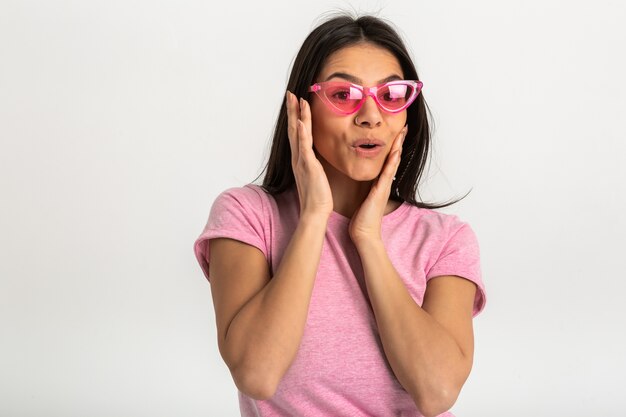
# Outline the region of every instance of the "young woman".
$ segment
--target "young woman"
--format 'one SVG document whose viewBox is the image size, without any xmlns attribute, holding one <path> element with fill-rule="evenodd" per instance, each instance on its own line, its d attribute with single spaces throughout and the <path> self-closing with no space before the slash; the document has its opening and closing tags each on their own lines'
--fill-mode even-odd
<svg viewBox="0 0 626 417">
<path fill-rule="evenodd" d="M 242 416 L 451 416 L 449 412 L 470 372 L 473 355 L 472 318 L 484 308 L 485 298 L 480 269 L 478 244 L 471 228 L 456 217 L 432 210 L 452 203 L 432 206 L 416 200 L 417 186 L 427 160 L 430 140 L 427 110 L 414 64 L 396 31 L 379 18 L 338 16 L 316 27 L 304 42 L 294 64 L 275 131 L 271 153 L 262 187 L 253 185 L 227 190 L 215 200 L 206 227 L 194 245 L 195 255 L 210 282 L 216 316 L 219 348 L 238 388 Z"/>
</svg>

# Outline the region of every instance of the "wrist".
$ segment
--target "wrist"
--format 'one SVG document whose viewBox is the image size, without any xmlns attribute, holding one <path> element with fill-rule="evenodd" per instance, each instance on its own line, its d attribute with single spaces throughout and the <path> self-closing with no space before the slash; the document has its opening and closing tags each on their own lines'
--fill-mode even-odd
<svg viewBox="0 0 626 417">
<path fill-rule="evenodd" d="M 316 227 L 323 227 L 325 230 L 331 213 L 320 212 L 300 212 L 299 223 L 301 225 L 306 225 Z"/>
<path fill-rule="evenodd" d="M 367 236 L 352 237 L 353 242 L 356 248 L 360 255 L 363 255 L 367 253 L 371 253 L 373 251 L 385 250 L 381 235 L 365 235 Z"/>
</svg>

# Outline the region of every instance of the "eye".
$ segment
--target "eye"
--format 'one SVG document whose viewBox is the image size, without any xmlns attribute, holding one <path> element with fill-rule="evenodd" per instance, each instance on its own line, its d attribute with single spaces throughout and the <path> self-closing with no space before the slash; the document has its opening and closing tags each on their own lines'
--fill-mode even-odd
<svg viewBox="0 0 626 417">
<path fill-rule="evenodd" d="M 394 97 L 388 92 L 383 95 L 383 100 L 389 102 L 397 101 L 399 99 L 396 97 Z"/>
<path fill-rule="evenodd" d="M 356 101 L 360 100 L 363 94 L 359 89 L 352 85 L 348 83 L 334 83 L 327 86 L 325 92 L 325 96 L 331 101 L 338 104 L 345 104 Z"/>
<path fill-rule="evenodd" d="M 401 101 L 405 101 L 409 92 L 407 86 L 400 84 L 392 85 L 386 87 L 386 88 L 382 89 L 381 93 L 379 97 L 384 101 L 390 103 L 396 103 Z"/>
<path fill-rule="evenodd" d="M 346 101 L 350 99 L 350 92 L 347 90 L 335 90 L 334 92 L 333 90 L 331 97 L 333 100 L 342 101 Z"/>
</svg>

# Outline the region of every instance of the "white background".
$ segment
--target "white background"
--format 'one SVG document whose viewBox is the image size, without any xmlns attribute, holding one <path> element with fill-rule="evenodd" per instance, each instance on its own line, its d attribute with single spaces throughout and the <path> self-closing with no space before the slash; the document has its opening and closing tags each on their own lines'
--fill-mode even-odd
<svg viewBox="0 0 626 417">
<path fill-rule="evenodd" d="M 626 405 L 624 266 L 626 239 L 624 181 L 626 90 L 626 7 L 622 1 L 422 1 L 214 2 L 194 0 L 32 1 L 2 0 L 0 8 L 0 416 L 238 416 L 235 387 L 218 353 L 210 289 L 193 255 L 192 244 L 203 228 L 213 199 L 224 189 L 253 181 L 261 171 L 293 57 L 321 13 L 338 8 L 378 14 L 396 23 L 413 54 L 436 125 L 433 158 L 423 196 L 440 201 L 472 191 L 464 201 L 444 210 L 470 222 L 479 238 L 488 297 L 487 309 L 475 320 L 476 350 L 474 370 L 453 410 L 459 416 L 620 416 Z"/>
</svg>

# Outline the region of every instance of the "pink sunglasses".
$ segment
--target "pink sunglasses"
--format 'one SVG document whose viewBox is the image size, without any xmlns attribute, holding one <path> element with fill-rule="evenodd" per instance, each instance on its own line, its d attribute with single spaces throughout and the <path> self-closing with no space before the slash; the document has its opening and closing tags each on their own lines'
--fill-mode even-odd
<svg viewBox="0 0 626 417">
<path fill-rule="evenodd" d="M 349 115 L 358 111 L 364 103 L 367 96 L 372 96 L 379 108 L 388 113 L 397 113 L 406 109 L 416 98 L 421 90 L 423 83 L 419 81 L 407 80 L 399 80 L 390 82 L 374 87 L 365 87 L 348 82 L 338 81 L 332 81 L 316 83 L 309 88 L 309 92 L 315 92 L 328 107 L 337 114 L 344 115 Z"/>
</svg>

